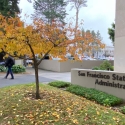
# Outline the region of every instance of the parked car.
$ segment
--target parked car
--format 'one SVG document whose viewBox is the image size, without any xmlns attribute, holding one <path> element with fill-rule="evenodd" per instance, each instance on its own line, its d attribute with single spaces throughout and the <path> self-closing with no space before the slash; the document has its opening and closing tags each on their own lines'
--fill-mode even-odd
<svg viewBox="0 0 125 125">
<path fill-rule="evenodd" d="M 112 57 L 112 60 L 114 60 L 114 57 Z"/>
<path fill-rule="evenodd" d="M 5 64 L 5 62 L 0 62 L 0 65 L 4 66 Z"/>
<path fill-rule="evenodd" d="M 108 60 L 114 60 L 114 57 L 108 57 Z"/>
<path fill-rule="evenodd" d="M 52 58 L 52 60 L 61 60 L 61 58 Z"/>
<path fill-rule="evenodd" d="M 33 61 L 28 59 L 27 58 L 26 63 L 28 66 L 29 64 L 33 65 Z"/>
<path fill-rule="evenodd" d="M 81 59 L 84 60 L 96 60 L 96 59 L 91 57 L 85 56 Z"/>
<path fill-rule="evenodd" d="M 99 59 L 101 60 L 108 60 L 104 57 L 103 57 L 101 58 Z"/>
<path fill-rule="evenodd" d="M 87 56 L 85 56 L 81 59 L 84 60 L 89 60 L 89 57 Z"/>
<path fill-rule="evenodd" d="M 71 56 L 67 56 L 66 58 L 68 58 L 70 60 L 75 60 L 75 58 Z"/>
<path fill-rule="evenodd" d="M 89 57 L 88 56 L 88 60 L 97 60 L 95 58 Z"/>
</svg>

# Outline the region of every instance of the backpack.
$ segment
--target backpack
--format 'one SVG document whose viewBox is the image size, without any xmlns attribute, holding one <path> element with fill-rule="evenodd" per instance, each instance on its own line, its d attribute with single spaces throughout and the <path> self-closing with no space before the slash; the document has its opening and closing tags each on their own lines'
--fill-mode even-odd
<svg viewBox="0 0 125 125">
<path fill-rule="evenodd" d="M 11 66 L 15 65 L 15 61 L 12 57 L 11 60 Z"/>
</svg>

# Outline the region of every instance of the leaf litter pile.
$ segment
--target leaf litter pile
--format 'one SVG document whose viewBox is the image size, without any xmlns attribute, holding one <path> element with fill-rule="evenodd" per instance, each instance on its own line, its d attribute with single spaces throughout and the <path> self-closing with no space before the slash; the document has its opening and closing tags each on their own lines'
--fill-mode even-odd
<svg viewBox="0 0 125 125">
<path fill-rule="evenodd" d="M 59 89 L 46 85 L 40 85 L 40 91 L 41 99 L 37 100 L 33 97 L 35 97 L 35 84 L 29 84 L 25 85 L 21 85 L 4 88 L 0 88 L 0 125 L 52 125 L 102 125 L 124 125 L 125 123 L 125 117 L 123 114 L 114 111 L 109 108 L 104 107 L 97 104 L 84 98 L 80 97 Z"/>
</svg>

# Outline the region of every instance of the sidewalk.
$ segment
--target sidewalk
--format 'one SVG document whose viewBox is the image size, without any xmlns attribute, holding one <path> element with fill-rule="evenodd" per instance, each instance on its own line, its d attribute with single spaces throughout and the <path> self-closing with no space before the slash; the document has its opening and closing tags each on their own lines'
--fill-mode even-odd
<svg viewBox="0 0 125 125">
<path fill-rule="evenodd" d="M 56 72 L 48 71 L 39 69 L 39 76 L 51 79 L 56 80 L 60 80 L 64 81 L 71 82 L 71 72 L 62 72 L 64 73 Z M 27 72 L 33 74 L 31 75 L 35 75 L 35 72 L 33 68 L 27 68 Z"/>
<path fill-rule="evenodd" d="M 14 74 L 14 79 L 12 80 L 10 80 L 10 76 L 8 76 L 8 79 L 4 79 L 5 73 L 0 73 L 0 88 L 2 87 L 14 85 L 19 84 L 34 83 L 35 81 L 35 75 L 34 70 L 33 68 L 29 68 L 29 66 L 26 70 L 26 73 L 24 74 Z M 71 76 L 70 78 L 71 73 L 70 72 L 62 73 L 55 72 L 42 70 L 39 70 L 39 82 L 42 83 L 46 83 L 57 80 L 70 82 L 71 80 Z"/>
</svg>

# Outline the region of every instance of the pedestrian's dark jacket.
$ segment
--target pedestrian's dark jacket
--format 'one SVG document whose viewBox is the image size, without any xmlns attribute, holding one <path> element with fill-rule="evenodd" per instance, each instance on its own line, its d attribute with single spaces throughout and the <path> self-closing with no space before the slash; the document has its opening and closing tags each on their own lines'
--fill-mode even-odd
<svg viewBox="0 0 125 125">
<path fill-rule="evenodd" d="M 12 67 L 15 63 L 14 59 L 13 58 L 9 56 L 5 62 L 5 67 Z"/>
</svg>

